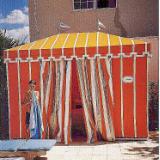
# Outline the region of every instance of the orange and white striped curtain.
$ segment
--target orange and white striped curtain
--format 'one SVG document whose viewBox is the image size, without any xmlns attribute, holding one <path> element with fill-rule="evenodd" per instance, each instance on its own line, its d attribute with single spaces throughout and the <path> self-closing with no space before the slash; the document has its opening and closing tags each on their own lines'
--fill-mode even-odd
<svg viewBox="0 0 160 160">
<path fill-rule="evenodd" d="M 43 118 L 45 129 L 45 138 L 53 138 L 58 139 L 56 140 L 60 142 L 65 141 L 66 145 L 67 144 L 71 141 L 71 122 L 70 118 L 71 110 L 71 105 L 70 101 L 71 89 L 70 90 L 71 84 L 71 65 L 71 61 L 66 61 L 63 60 L 59 61 L 55 61 L 57 62 L 52 61 L 47 64 L 45 64 L 45 66 L 43 74 L 43 99 L 44 103 L 43 103 L 45 107 L 43 109 Z"/>
<path fill-rule="evenodd" d="M 84 113 L 85 124 L 87 136 L 87 143 L 92 143 L 100 139 L 106 140 L 110 141 L 115 139 L 113 125 L 111 109 L 112 110 L 113 97 L 112 86 L 112 81 L 110 63 L 109 59 L 101 59 L 98 57 L 95 59 L 78 59 L 76 60 L 79 85 Z M 43 106 L 43 116 L 45 132 L 45 138 L 55 138 L 59 142 L 65 142 L 65 144 L 71 143 L 71 94 L 72 64 L 71 60 L 66 61 L 62 60 L 60 61 L 53 61 L 47 62 L 43 65 L 43 80 L 41 84 L 43 87 L 42 92 L 43 90 Z"/>
<path fill-rule="evenodd" d="M 97 57 L 96 59 L 88 60 L 87 59 L 77 60 L 77 64 L 79 81 L 81 94 L 83 105 L 85 116 L 86 125 L 86 129 L 88 137 L 87 142 L 90 143 L 97 140 L 97 138 L 100 139 L 111 141 L 115 139 L 111 109 L 111 100 L 109 103 L 109 99 L 113 100 L 112 95 L 111 88 L 112 90 L 111 76 L 108 59 L 101 59 L 101 60 Z M 110 92 L 110 94 L 107 93 Z"/>
</svg>

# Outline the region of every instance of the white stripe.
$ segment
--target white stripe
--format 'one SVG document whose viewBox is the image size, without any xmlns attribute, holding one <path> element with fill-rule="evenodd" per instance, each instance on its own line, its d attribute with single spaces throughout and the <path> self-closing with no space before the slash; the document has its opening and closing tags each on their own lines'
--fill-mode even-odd
<svg viewBox="0 0 160 160">
<path fill-rule="evenodd" d="M 110 45 L 111 47 L 110 42 L 110 34 L 107 34 L 108 44 L 108 52 L 110 55 L 111 52 L 111 50 Z"/>
<path fill-rule="evenodd" d="M 78 39 L 79 34 L 78 32 L 76 38 L 73 48 L 73 56 L 76 56 L 76 52 L 75 49 L 76 51 L 76 46 Z"/>
<path fill-rule="evenodd" d="M 43 114 L 44 100 L 44 93 L 43 80 L 43 75 L 45 68 L 45 64 L 47 64 L 43 61 L 39 61 L 40 67 L 40 95 L 41 99 L 40 97 L 41 101 L 41 106 L 42 117 L 43 119 Z"/>
<path fill-rule="evenodd" d="M 123 103 L 123 80 L 122 82 L 123 76 L 123 58 L 121 54 L 120 61 L 120 81 L 121 95 L 120 100 L 121 98 L 121 127 L 122 137 L 124 137 L 124 118 L 123 120 L 124 116 L 123 106 L 124 108 Z"/>
<path fill-rule="evenodd" d="M 137 137 L 137 131 L 136 118 L 137 120 L 136 115 L 136 56 L 137 55 L 133 54 L 133 80 L 134 78 L 133 85 L 133 105 L 134 109 L 133 110 L 134 124 L 134 136 Z M 135 45 L 134 40 L 131 40 L 132 44 L 132 51 L 134 54 L 135 50 Z"/>
<path fill-rule="evenodd" d="M 18 78 L 18 95 L 19 109 L 19 117 L 20 123 L 19 121 L 20 127 L 20 138 L 22 138 L 22 113 L 21 98 L 21 87 L 20 72 L 20 62 L 18 59 L 17 64 L 17 68 L 18 76 L 17 74 Z M 18 49 L 17 53 L 18 51 L 18 58 L 20 58 L 20 50 L 22 46 Z"/>
<path fill-rule="evenodd" d="M 70 111 L 70 94 L 71 78 L 71 61 L 67 61 L 66 70 L 66 83 L 65 98 L 65 112 L 64 127 L 64 138 L 65 144 L 68 144 L 68 127 L 69 123 Z"/>
<path fill-rule="evenodd" d="M 97 32 L 96 47 L 96 54 L 99 54 L 99 32 Z"/>
<path fill-rule="evenodd" d="M 44 102 L 43 104 L 44 100 L 43 89 L 43 64 L 44 62 L 43 61 L 39 61 L 40 65 L 40 93 L 41 99 L 40 97 L 41 101 L 41 107 L 42 117 L 43 115 L 43 106 Z"/>
<path fill-rule="evenodd" d="M 54 46 L 56 43 L 60 35 L 58 34 L 56 37 L 56 38 L 51 47 L 51 57 L 53 57 L 53 50 Z"/>
<path fill-rule="evenodd" d="M 67 42 L 68 38 L 70 34 L 68 34 L 66 38 L 62 47 L 62 56 L 64 56 L 64 48 Z"/>
<path fill-rule="evenodd" d="M 132 52 L 135 52 L 135 45 L 134 40 L 131 40 L 132 44 Z"/>
<path fill-rule="evenodd" d="M 123 57 L 122 53 L 123 51 L 121 37 L 119 37 L 120 49 L 120 81 L 121 95 L 121 127 L 122 137 L 124 137 L 124 113 L 123 98 L 123 80 L 122 82 L 123 76 Z"/>
<path fill-rule="evenodd" d="M 57 137 L 60 138 L 62 134 L 62 98 L 63 88 L 64 74 L 64 61 L 62 61 L 64 60 L 60 61 L 60 83 L 59 98 L 59 107 L 58 116 L 59 130 Z"/>
<path fill-rule="evenodd" d="M 112 76 L 111 73 L 112 73 L 111 70 L 111 63 L 110 65 L 111 62 L 109 62 L 108 56 L 105 60 L 105 62 L 108 74 L 109 74 L 109 87 L 111 95 L 112 103 L 114 103 L 113 90 Z M 111 61 L 111 59 L 109 60 Z"/>
<path fill-rule="evenodd" d="M 133 85 L 133 89 L 134 97 L 133 95 L 134 101 L 133 100 L 134 103 L 134 133 L 136 138 L 137 136 L 137 129 L 136 118 L 137 120 L 136 115 L 136 57 L 134 54 L 133 61 L 133 80 L 134 78 Z"/>
<path fill-rule="evenodd" d="M 10 91 L 9 82 L 9 78 L 8 65 L 8 61 L 6 64 L 6 70 L 7 78 L 7 82 L 8 96 L 8 118 L 9 132 L 9 139 L 11 139 L 11 132 L 10 119 L 11 114 L 10 111 Z M 8 52 L 9 52 L 7 49 L 7 59 L 8 57 Z"/>
<path fill-rule="evenodd" d="M 43 74 L 45 70 L 46 63 L 47 62 L 43 61 L 42 66 L 42 74 Z"/>
<path fill-rule="evenodd" d="M 29 80 L 33 79 L 32 78 L 32 69 L 31 62 L 27 62 L 29 63 Z"/>
<path fill-rule="evenodd" d="M 40 67 L 40 95 L 41 99 L 40 97 L 41 101 L 41 106 L 42 118 L 43 120 L 43 114 L 44 100 L 44 92 L 43 79 L 43 74 L 45 69 L 45 65 L 46 63 L 42 61 L 39 61 Z"/>
<path fill-rule="evenodd" d="M 147 42 L 145 42 L 145 52 L 147 52 Z"/>
<path fill-rule="evenodd" d="M 86 36 L 85 49 L 85 54 L 87 57 L 87 50 L 88 38 L 89 34 L 88 32 Z"/>
</svg>

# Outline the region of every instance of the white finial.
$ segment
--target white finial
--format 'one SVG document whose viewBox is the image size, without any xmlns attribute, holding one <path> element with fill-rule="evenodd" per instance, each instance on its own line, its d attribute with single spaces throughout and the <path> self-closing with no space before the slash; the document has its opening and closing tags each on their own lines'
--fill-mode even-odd
<svg viewBox="0 0 160 160">
<path fill-rule="evenodd" d="M 98 31 L 105 29 L 106 29 L 106 26 L 98 19 L 97 23 L 97 27 Z"/>
<path fill-rule="evenodd" d="M 66 24 L 62 22 L 60 22 L 59 25 L 59 29 L 65 31 L 63 30 L 67 30 L 71 28 L 71 27 Z"/>
</svg>

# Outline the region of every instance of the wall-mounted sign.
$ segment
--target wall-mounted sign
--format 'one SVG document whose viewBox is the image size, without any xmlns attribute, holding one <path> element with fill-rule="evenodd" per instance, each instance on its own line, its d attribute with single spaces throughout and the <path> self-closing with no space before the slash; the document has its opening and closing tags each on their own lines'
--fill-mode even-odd
<svg viewBox="0 0 160 160">
<path fill-rule="evenodd" d="M 123 77 L 123 82 L 126 83 L 132 83 L 133 81 L 133 77 L 131 76 L 127 76 Z"/>
</svg>

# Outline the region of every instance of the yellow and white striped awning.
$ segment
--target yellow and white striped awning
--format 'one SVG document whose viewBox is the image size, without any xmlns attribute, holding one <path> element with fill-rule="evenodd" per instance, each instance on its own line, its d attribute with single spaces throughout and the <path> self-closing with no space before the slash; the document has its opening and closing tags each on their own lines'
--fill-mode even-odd
<svg viewBox="0 0 160 160">
<path fill-rule="evenodd" d="M 109 53 L 116 54 L 123 52 L 124 53 L 128 54 L 135 51 L 139 49 L 140 52 L 143 52 L 145 49 L 145 42 L 141 40 L 134 40 L 129 38 L 125 38 L 110 34 L 108 34 L 100 32 L 93 32 L 89 33 L 64 33 L 56 35 L 50 36 L 50 37 L 35 41 L 31 43 L 24 44 L 24 45 L 13 48 L 6 50 L 7 54 L 7 58 L 11 58 L 13 59 L 18 57 L 19 58 L 23 58 L 24 54 L 28 52 L 29 56 L 30 58 L 30 56 L 34 58 L 41 57 L 47 58 L 48 57 L 53 57 L 57 58 L 62 57 L 66 57 L 68 58 L 74 56 L 78 57 L 82 57 L 84 55 L 92 57 L 96 54 L 99 54 L 104 56 Z M 148 47 L 147 44 L 146 47 Z"/>
</svg>

